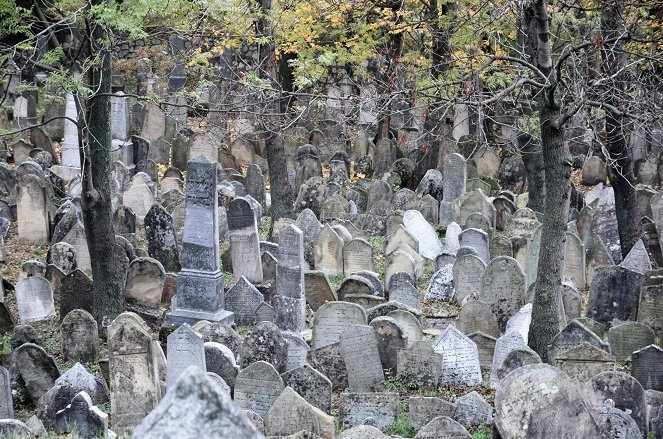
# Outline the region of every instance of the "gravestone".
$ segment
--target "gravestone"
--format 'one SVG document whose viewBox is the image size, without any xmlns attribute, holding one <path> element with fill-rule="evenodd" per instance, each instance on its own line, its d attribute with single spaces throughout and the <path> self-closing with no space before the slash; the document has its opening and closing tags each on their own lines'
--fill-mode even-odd
<svg viewBox="0 0 663 439">
<path fill-rule="evenodd" d="M 467 165 L 464 157 L 460 154 L 456 153 L 452 153 L 447 155 L 444 159 L 444 163 L 443 167 L 444 171 L 443 192 L 443 197 L 444 201 L 451 202 L 463 195 L 465 193 L 467 176 Z"/>
<path fill-rule="evenodd" d="M 419 245 L 418 253 L 423 257 L 433 260 L 442 252 L 442 246 L 435 230 L 426 220 L 420 212 L 415 210 L 408 210 L 403 215 L 403 227 L 418 241 Z"/>
<path fill-rule="evenodd" d="M 580 293 L 574 286 L 567 283 L 562 283 L 562 300 L 566 317 L 568 321 L 575 319 L 580 318 L 581 314 L 581 297 Z"/>
<path fill-rule="evenodd" d="M 419 292 L 415 285 L 415 282 L 409 274 L 404 272 L 399 272 L 391 275 L 389 282 L 389 301 L 397 302 L 415 309 L 419 309 L 420 305 L 420 301 Z"/>
<path fill-rule="evenodd" d="M 492 416 L 493 408 L 480 394 L 474 391 L 462 396 L 456 402 L 456 406 L 453 418 L 463 426 L 467 428 L 475 427 L 483 423 L 490 423 L 492 420 Z"/>
<path fill-rule="evenodd" d="M 616 318 L 622 321 L 635 321 L 637 317 L 638 306 L 641 288 L 644 282 L 644 276 L 621 266 L 607 266 L 596 269 L 589 291 L 589 302 L 587 306 L 587 317 L 603 323 L 609 322 Z"/>
<path fill-rule="evenodd" d="M 264 437 L 232 401 L 204 371 L 191 366 L 182 375 L 176 383 L 173 391 L 169 391 L 158 405 L 134 430 L 133 438 L 158 439 L 167 437 L 190 438 L 210 437 L 244 439 L 260 439 Z"/>
<path fill-rule="evenodd" d="M 342 333 L 352 325 L 368 325 L 366 312 L 361 306 L 345 302 L 328 302 L 320 307 L 316 313 L 313 326 L 312 345 L 313 349 L 317 349 L 338 342 Z"/>
<path fill-rule="evenodd" d="M 339 421 L 342 429 L 348 429 L 363 424 L 369 417 L 375 427 L 383 429 L 396 420 L 398 410 L 399 396 L 397 393 L 342 393 L 340 398 L 339 407 Z"/>
<path fill-rule="evenodd" d="M 136 246 L 136 217 L 134 213 L 130 208 L 123 205 L 119 205 L 113 214 L 113 223 L 114 231 L 117 235 L 125 237 L 132 245 Z"/>
<path fill-rule="evenodd" d="M 23 322 L 38 321 L 47 319 L 51 317 L 55 316 L 53 293 L 50 283 L 44 277 L 34 276 L 21 280 L 16 286 L 16 300 L 18 308 L 19 319 Z"/>
<path fill-rule="evenodd" d="M 288 371 L 301 366 L 306 363 L 306 359 L 310 348 L 306 341 L 302 337 L 299 333 L 288 331 L 283 331 L 281 334 L 287 345 L 287 355 L 285 371 Z"/>
<path fill-rule="evenodd" d="M 0 419 L 11 419 L 14 417 L 10 375 L 8 370 L 0 366 Z"/>
<path fill-rule="evenodd" d="M 65 242 L 58 242 L 50 246 L 47 256 L 47 260 L 48 264 L 52 264 L 59 268 L 65 275 L 71 273 L 76 267 L 76 260 L 74 248 L 69 244 Z"/>
<path fill-rule="evenodd" d="M 109 375 L 111 395 L 111 410 L 113 414 L 113 431 L 123 431 L 133 429 L 157 405 L 160 391 L 155 364 L 156 360 L 154 343 L 145 322 L 138 316 L 132 313 L 123 313 L 112 322 L 108 329 Z"/>
<path fill-rule="evenodd" d="M 440 383 L 456 385 L 475 385 L 481 381 L 481 373 L 477 346 L 474 342 L 452 326 L 448 326 L 437 339 L 433 345 L 433 349 L 438 353 L 443 354 L 442 372 L 440 379 Z"/>
<path fill-rule="evenodd" d="M 595 409 L 595 419 L 605 433 L 607 437 L 643 438 L 643 437 L 634 419 L 627 411 L 623 411 L 614 407 L 614 401 L 609 399 L 604 402 L 604 405 Z"/>
<path fill-rule="evenodd" d="M 260 261 L 260 252 L 258 232 L 255 215 L 250 203 L 244 198 L 236 198 L 230 202 L 228 209 L 228 223 L 230 234 L 230 249 L 232 261 L 233 276 L 237 281 L 242 274 L 251 282 L 258 283 L 262 281 L 262 267 Z"/>
<path fill-rule="evenodd" d="M 169 389 L 173 388 L 177 380 L 189 366 L 195 366 L 206 372 L 206 367 L 204 342 L 201 336 L 193 331 L 189 325 L 185 323 L 181 325 L 167 337 L 167 385 Z"/>
<path fill-rule="evenodd" d="M 155 259 L 147 257 L 140 257 L 133 260 L 129 265 L 129 269 L 127 275 L 125 290 L 125 296 L 128 302 L 133 303 L 150 308 L 157 308 L 160 306 L 165 274 L 164 269 L 160 262 Z"/>
<path fill-rule="evenodd" d="M 274 309 L 275 322 L 279 328 L 283 330 L 300 331 L 304 330 L 306 325 L 306 304 L 304 270 L 304 255 L 303 232 L 296 226 L 291 224 L 280 230 L 279 235 L 279 256 L 276 269 L 276 290 L 272 302 Z"/>
<path fill-rule="evenodd" d="M 453 266 L 451 264 L 447 264 L 437 271 L 432 277 L 427 289 L 425 297 L 426 300 L 450 302 L 453 298 L 455 293 L 454 286 Z"/>
<path fill-rule="evenodd" d="M 227 310 L 234 313 L 234 320 L 236 324 L 245 325 L 254 324 L 256 321 L 256 308 L 264 301 L 264 296 L 242 275 L 239 280 L 229 288 L 225 295 L 225 306 Z"/>
<path fill-rule="evenodd" d="M 457 328 L 462 332 L 467 335 L 477 332 L 481 332 L 494 337 L 499 337 L 500 332 L 497 320 L 489 305 L 482 301 L 476 300 L 468 300 L 461 308 L 458 319 Z"/>
<path fill-rule="evenodd" d="M 433 419 L 439 416 L 453 417 L 455 409 L 454 405 L 440 398 L 434 397 L 424 397 L 412 396 L 408 398 L 408 412 L 407 416 L 413 428 L 417 430 L 427 424 Z"/>
<path fill-rule="evenodd" d="M 339 335 L 341 352 L 346 368 L 348 376 L 348 385 L 352 392 L 367 392 L 382 385 L 384 378 L 376 335 L 373 327 L 362 325 L 351 325 Z"/>
<path fill-rule="evenodd" d="M 315 270 L 320 270 L 331 275 L 343 273 L 343 250 L 344 242 L 329 224 L 325 224 L 322 230 L 317 237 L 313 248 L 315 265 Z"/>
<path fill-rule="evenodd" d="M 24 343 L 15 350 L 14 355 L 15 366 L 22 379 L 25 384 L 25 388 L 30 399 L 35 403 L 55 385 L 55 381 L 60 375 L 56 364 L 53 358 L 42 347 L 32 343 Z"/>
<path fill-rule="evenodd" d="M 92 300 L 93 284 L 91 279 L 80 269 L 76 269 L 64 277 L 61 282 L 60 293 L 60 317 L 63 318 L 71 311 L 75 309 L 82 309 L 88 312 L 92 312 Z"/>
<path fill-rule="evenodd" d="M 663 391 L 663 350 L 654 344 L 648 346 L 632 353 L 631 370 L 631 375 L 638 380 L 643 387 L 648 390 L 652 390 Z"/>
<path fill-rule="evenodd" d="M 334 390 L 347 388 L 348 383 L 347 378 L 347 372 L 340 348 L 340 344 L 337 342 L 320 348 L 310 350 L 307 356 L 307 362 L 314 368 L 330 379 Z"/>
<path fill-rule="evenodd" d="M 486 266 L 482 259 L 473 255 L 464 255 L 456 259 L 453 265 L 453 280 L 457 303 L 462 304 L 465 298 L 480 293 L 481 285 L 481 278 Z"/>
<path fill-rule="evenodd" d="M 265 418 L 264 423 L 265 434 L 271 437 L 273 436 L 280 437 L 297 434 L 302 435 L 308 434 L 320 437 L 334 439 L 335 433 L 334 418 L 315 407 L 310 404 L 295 391 L 291 387 L 286 387 L 274 403 Z"/>
<path fill-rule="evenodd" d="M 644 273 L 653 268 L 646 248 L 641 238 L 634 245 L 624 259 L 619 265 L 623 267 L 641 274 L 646 274 Z"/>
<path fill-rule="evenodd" d="M 231 350 L 226 346 L 220 343 L 214 342 L 205 342 L 204 345 L 206 369 L 208 373 L 214 373 L 217 375 L 232 389 L 234 388 L 239 368 L 236 363 L 235 356 Z"/>
<path fill-rule="evenodd" d="M 343 261 L 344 271 L 346 275 L 349 275 L 359 271 L 373 271 L 373 247 L 369 242 L 361 238 L 355 238 L 344 244 L 343 251 Z"/>
<path fill-rule="evenodd" d="M 419 431 L 415 437 L 416 439 L 435 438 L 440 437 L 454 439 L 468 439 L 472 437 L 462 425 L 449 417 L 442 416 L 433 419 Z"/>
<path fill-rule="evenodd" d="M 525 347 L 527 346 L 521 335 L 517 332 L 508 332 L 497 339 L 495 346 L 492 365 L 490 375 L 490 387 L 495 388 L 499 387 L 500 380 L 498 376 L 498 371 L 502 366 L 504 360 L 510 352 L 516 349 Z"/>
<path fill-rule="evenodd" d="M 655 335 L 652 329 L 641 323 L 635 322 L 626 322 L 612 327 L 608 330 L 608 339 L 612 354 L 616 357 L 618 361 L 624 361 L 634 352 L 655 343 Z"/>
<path fill-rule="evenodd" d="M 201 157 L 188 162 L 185 220 L 180 261 L 183 268 L 177 276 L 177 304 L 167 315 L 166 322 L 173 324 L 180 324 L 186 322 L 192 324 L 200 320 L 228 323 L 232 322 L 232 313 L 224 309 L 223 274 L 220 270 L 218 211 L 217 177 L 216 164 Z M 260 260 L 258 252 L 257 264 Z"/>
<path fill-rule="evenodd" d="M 638 311 L 637 321 L 646 325 L 653 329 L 658 334 L 663 328 L 663 285 L 651 285 L 648 283 L 643 287 L 640 295 Z"/>
<path fill-rule="evenodd" d="M 482 230 L 471 228 L 469 228 L 462 231 L 459 235 L 459 241 L 460 247 L 469 247 L 476 250 L 478 256 L 486 265 L 491 261 L 489 239 L 488 234 Z"/>
<path fill-rule="evenodd" d="M 130 209 L 135 213 L 136 219 L 136 223 L 140 225 L 144 224 L 145 217 L 155 202 L 155 195 L 151 188 L 146 184 L 134 183 L 122 196 L 122 204 Z"/>
<path fill-rule="evenodd" d="M 528 347 L 522 347 L 514 350 L 509 353 L 502 363 L 502 365 L 498 371 L 498 378 L 502 380 L 511 372 L 516 369 L 531 364 L 540 364 L 542 363 L 541 359 L 537 353 Z"/>
<path fill-rule="evenodd" d="M 395 374 L 397 367 L 397 358 L 398 350 L 407 347 L 407 338 L 402 327 L 398 323 L 395 319 L 387 316 L 380 316 L 372 319 L 369 325 L 374 329 L 377 342 L 380 360 L 383 369 L 387 370 L 390 374 Z"/>
<path fill-rule="evenodd" d="M 433 350 L 432 346 L 426 341 L 417 341 L 407 348 L 398 350 L 397 357 L 397 367 L 398 375 L 403 377 L 408 382 L 413 382 L 420 383 L 428 387 L 436 387 L 439 379 L 442 373 L 443 356 Z"/>
<path fill-rule="evenodd" d="M 501 256 L 493 259 L 486 267 L 481 279 L 480 299 L 490 305 L 497 318 L 500 329 L 504 329 L 508 320 L 515 312 L 519 310 L 524 303 L 526 291 L 526 282 L 525 275 L 517 261 L 511 257 Z"/>
<path fill-rule="evenodd" d="M 645 391 L 635 378 L 622 372 L 607 371 L 594 376 L 591 380 L 585 383 L 585 391 L 591 404 L 597 407 L 602 407 L 607 399 L 613 400 L 616 408 L 626 411 L 630 411 L 631 415 L 636 422 L 642 433 L 646 433 L 647 429 L 647 408 Z"/>
<path fill-rule="evenodd" d="M 159 204 L 154 204 L 150 209 L 145 217 L 144 223 L 145 227 L 145 235 L 148 242 L 148 254 L 162 264 L 165 271 L 177 273 L 181 270 L 181 266 L 179 258 L 179 251 L 176 233 L 173 224 L 173 220 L 170 214 Z"/>
<path fill-rule="evenodd" d="M 573 320 L 561 331 L 553 338 L 547 350 L 549 363 L 553 363 L 558 355 L 584 342 L 586 342 L 598 348 L 610 353 L 610 345 L 602 340 L 595 334 L 577 320 Z"/>
<path fill-rule="evenodd" d="M 69 361 L 78 361 L 88 363 L 96 363 L 99 352 L 99 347 L 98 326 L 91 314 L 84 310 L 77 309 L 68 313 L 63 319 L 60 327 L 61 347 L 62 356 Z"/>
<path fill-rule="evenodd" d="M 576 288 L 581 289 L 581 290 L 586 288 L 585 259 L 585 249 L 583 244 L 579 237 L 573 233 L 567 232 L 566 234 L 564 268 L 563 277 L 566 280 L 570 280 Z"/>
<path fill-rule="evenodd" d="M 246 367 L 257 361 L 266 361 L 273 365 L 279 373 L 285 372 L 288 356 L 288 346 L 282 335 L 280 330 L 272 323 L 263 321 L 255 325 L 251 333 L 245 336 L 239 348 L 238 362 L 241 367 Z"/>
<path fill-rule="evenodd" d="M 308 364 L 304 364 L 281 375 L 284 381 L 285 385 L 290 387 L 305 399 L 308 403 L 329 414 L 331 410 L 331 402 L 332 382 L 320 372 Z"/>
<path fill-rule="evenodd" d="M 84 391 L 77 394 L 66 408 L 57 412 L 55 424 L 55 432 L 59 434 L 68 433 L 74 433 L 78 436 L 85 439 L 101 437 L 106 438 L 108 434 L 108 415 L 93 405 L 92 401 L 89 395 Z"/>
<path fill-rule="evenodd" d="M 253 411 L 264 418 L 267 414 L 274 403 L 285 387 L 283 381 L 274 367 L 270 364 L 264 361 L 258 361 L 239 371 L 236 380 L 234 394 L 234 398 L 235 406 L 241 409 Z"/>
<path fill-rule="evenodd" d="M 571 377 L 583 382 L 590 380 L 593 376 L 606 371 L 612 371 L 615 367 L 615 357 L 607 352 L 587 342 L 583 342 L 576 346 L 571 348 L 556 356 L 556 366 Z"/>
<path fill-rule="evenodd" d="M 335 301 L 336 297 L 333 291 L 327 275 L 321 271 L 305 271 L 305 294 L 307 302 L 313 311 L 317 311 L 324 303 Z"/>
<path fill-rule="evenodd" d="M 28 173 L 22 174 L 17 174 L 17 186 L 16 215 L 17 220 L 18 236 L 20 242 L 35 243 L 43 242 L 49 240 L 49 222 L 51 214 L 50 209 L 50 196 L 52 191 L 50 182 L 45 179 L 41 174 Z"/>
</svg>

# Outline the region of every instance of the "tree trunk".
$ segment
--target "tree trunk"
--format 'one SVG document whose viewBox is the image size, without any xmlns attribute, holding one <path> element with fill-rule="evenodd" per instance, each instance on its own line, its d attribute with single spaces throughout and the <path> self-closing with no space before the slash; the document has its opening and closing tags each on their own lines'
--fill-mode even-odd
<svg viewBox="0 0 663 439">
<path fill-rule="evenodd" d="M 93 315 L 100 326 L 106 326 L 118 315 L 125 310 L 124 292 L 126 277 L 126 267 L 120 259 L 121 254 L 116 251 L 116 244 L 112 221 L 111 192 L 111 130 L 110 103 L 111 81 L 111 54 L 103 48 L 101 65 L 92 71 L 92 82 L 97 88 L 97 93 L 88 100 L 87 135 L 83 138 L 84 145 L 81 149 L 82 179 L 81 205 L 93 275 Z"/>
<path fill-rule="evenodd" d="M 544 161 L 542 152 L 541 143 L 534 140 L 529 134 L 519 131 L 517 139 L 523 162 L 525 166 L 528 190 L 528 202 L 527 207 L 538 213 L 543 213 L 544 209 L 544 203 L 546 194 Z"/>
<path fill-rule="evenodd" d="M 439 23 L 439 19 L 437 10 L 438 6 L 437 0 L 431 0 L 429 10 L 429 19 L 431 24 L 432 42 L 432 74 L 435 79 L 440 79 L 441 75 L 449 69 L 451 57 L 451 49 L 449 41 L 449 31 L 441 27 Z M 449 13 L 450 9 L 453 5 L 445 2 L 441 6 L 441 15 L 445 16 Z"/>
<path fill-rule="evenodd" d="M 552 60 L 547 0 L 537 0 L 534 5 L 537 27 L 537 68 L 547 76 L 549 83 L 540 93 L 539 104 L 539 114 L 541 130 L 541 142 L 545 172 L 545 187 L 546 191 L 541 238 L 542 245 L 539 253 L 538 268 L 529 337 L 529 346 L 539 354 L 543 361 L 554 360 L 547 358 L 547 347 L 560 329 L 558 306 L 561 290 L 565 251 L 565 235 L 567 224 L 571 187 L 570 180 L 572 168 L 569 154 L 564 142 L 562 125 L 565 117 L 555 96 L 557 81 L 553 67 Z"/>
<path fill-rule="evenodd" d="M 625 257 L 641 236 L 643 232 L 641 221 L 641 216 L 637 203 L 633 170 L 632 156 L 625 138 L 625 121 L 623 116 L 607 109 L 605 118 L 606 132 L 607 136 L 608 164 L 610 172 L 610 180 L 614 190 L 616 211 L 622 256 Z M 625 61 L 619 38 L 623 36 L 624 30 L 622 15 L 622 0 L 604 0 L 601 21 L 602 36 L 605 43 L 602 47 L 602 67 L 608 89 L 604 92 L 606 103 L 615 108 L 620 108 L 620 99 L 624 93 L 625 73 Z"/>
</svg>

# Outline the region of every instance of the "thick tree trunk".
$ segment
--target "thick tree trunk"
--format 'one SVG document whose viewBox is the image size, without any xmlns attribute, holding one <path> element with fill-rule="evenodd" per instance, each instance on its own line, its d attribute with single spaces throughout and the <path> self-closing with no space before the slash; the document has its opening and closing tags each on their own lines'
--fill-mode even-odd
<svg viewBox="0 0 663 439">
<path fill-rule="evenodd" d="M 100 326 L 107 326 L 114 318 L 125 310 L 124 292 L 126 277 L 124 261 L 120 261 L 121 254 L 116 251 L 115 235 L 112 224 L 111 189 L 111 128 L 110 124 L 111 52 L 103 51 L 101 65 L 92 72 L 92 83 L 98 87 L 97 93 L 88 100 L 87 135 L 83 140 L 85 146 L 81 148 L 82 182 L 81 204 L 93 276 L 93 315 Z"/>
<path fill-rule="evenodd" d="M 610 173 L 610 180 L 614 189 L 615 203 L 622 256 L 626 256 L 636 242 L 641 238 L 643 231 L 641 221 L 641 216 L 637 203 L 633 170 L 632 156 L 626 141 L 625 135 L 624 116 L 606 109 L 605 121 L 607 138 L 608 162 Z M 623 36 L 624 30 L 622 15 L 622 0 L 604 0 L 601 22 L 602 38 L 606 42 L 602 47 L 602 67 L 608 89 L 603 93 L 606 97 L 607 104 L 614 108 L 620 108 L 620 99 L 623 99 L 625 76 L 625 61 L 619 38 Z"/>
<path fill-rule="evenodd" d="M 546 191 L 541 238 L 542 245 L 539 253 L 538 268 L 529 337 L 529 346 L 538 353 L 544 361 L 553 360 L 547 358 L 547 347 L 560 329 L 560 319 L 558 313 L 558 306 L 561 290 L 565 251 L 564 251 L 571 187 L 570 180 L 572 168 L 569 154 L 564 142 L 563 129 L 564 114 L 555 96 L 557 81 L 553 67 L 552 60 L 547 0 L 537 0 L 534 5 L 537 27 L 537 67 L 548 77 L 549 85 L 541 91 L 539 102 L 539 114 L 541 130 L 541 141 L 545 171 L 545 187 Z"/>
</svg>

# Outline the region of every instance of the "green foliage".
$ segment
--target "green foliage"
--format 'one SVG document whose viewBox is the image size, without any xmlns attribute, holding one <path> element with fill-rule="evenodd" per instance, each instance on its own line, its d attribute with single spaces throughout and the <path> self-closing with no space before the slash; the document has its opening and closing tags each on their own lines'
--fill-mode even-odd
<svg viewBox="0 0 663 439">
<path fill-rule="evenodd" d="M 479 425 L 472 435 L 472 439 L 490 439 L 493 437 L 491 424 L 487 423 L 484 423 Z"/>
<path fill-rule="evenodd" d="M 0 38 L 4 39 L 10 35 L 14 35 L 28 37 L 32 36 L 30 16 L 31 16 L 31 11 L 16 4 L 15 0 L 0 0 L 0 23 L 2 24 L 0 27 Z"/>
<path fill-rule="evenodd" d="M 261 217 L 261 223 L 262 227 L 259 231 L 259 237 L 261 241 L 266 241 L 268 238 L 269 232 L 271 225 L 271 216 L 266 216 Z"/>
<path fill-rule="evenodd" d="M 338 289 L 338 288 L 345 279 L 345 275 L 343 273 L 340 273 L 329 276 L 329 281 L 331 285 L 334 290 Z"/>
<path fill-rule="evenodd" d="M 384 387 L 386 392 L 392 392 L 401 394 L 410 392 L 420 390 L 424 388 L 423 382 L 407 378 L 400 375 L 392 375 L 389 371 L 385 371 L 385 376 Z"/>
<path fill-rule="evenodd" d="M 387 426 L 384 431 L 387 435 L 400 436 L 406 438 L 411 438 L 415 436 L 416 432 L 415 428 L 411 425 L 410 420 L 400 414 L 395 421 Z"/>
</svg>

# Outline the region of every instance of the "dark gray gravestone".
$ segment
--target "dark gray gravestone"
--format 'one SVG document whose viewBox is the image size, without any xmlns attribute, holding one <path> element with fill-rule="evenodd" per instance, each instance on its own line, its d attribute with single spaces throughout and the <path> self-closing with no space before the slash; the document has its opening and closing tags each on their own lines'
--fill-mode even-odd
<svg viewBox="0 0 663 439">
<path fill-rule="evenodd" d="M 205 342 L 204 345 L 205 352 L 206 370 L 216 374 L 224 380 L 231 389 L 234 388 L 237 374 L 239 372 L 239 368 L 236 363 L 235 357 L 232 351 L 226 346 L 220 343 L 212 342 Z"/>
<path fill-rule="evenodd" d="M 655 335 L 651 328 L 641 323 L 635 322 L 627 322 L 611 327 L 608 332 L 608 339 L 611 349 L 612 354 L 620 361 L 625 361 L 633 352 L 655 343 Z"/>
<path fill-rule="evenodd" d="M 167 322 L 177 324 L 188 322 L 192 324 L 199 320 L 203 320 L 232 323 L 232 313 L 224 309 L 223 273 L 220 271 L 219 244 L 217 177 L 216 164 L 203 157 L 189 161 L 187 177 L 186 208 L 181 258 L 183 270 L 178 274 L 177 299 L 176 307 L 167 316 Z M 260 263 L 259 253 L 256 262 Z"/>
<path fill-rule="evenodd" d="M 307 362 L 314 368 L 330 379 L 334 390 L 344 389 L 348 386 L 347 371 L 343 357 L 341 353 L 340 344 L 337 342 L 319 348 L 310 350 L 307 356 Z"/>
<path fill-rule="evenodd" d="M 173 224 L 173 220 L 170 214 L 159 204 L 154 204 L 150 209 L 147 214 L 144 221 L 145 229 L 145 235 L 148 242 L 148 252 L 151 257 L 157 259 L 163 266 L 166 272 L 171 272 L 178 273 L 181 269 L 176 233 Z"/>
<path fill-rule="evenodd" d="M 440 398 L 432 397 L 409 397 L 408 402 L 408 412 L 407 416 L 413 428 L 419 429 L 438 416 L 442 416 L 453 417 L 455 406 L 452 404 Z"/>
<path fill-rule="evenodd" d="M 482 301 L 476 300 L 468 300 L 461 308 L 458 319 L 458 329 L 467 335 L 479 331 L 484 333 L 493 337 L 500 337 L 500 332 L 497 320 L 489 305 Z"/>
<path fill-rule="evenodd" d="M 291 224 L 280 230 L 279 235 L 279 256 L 276 269 L 276 293 L 272 300 L 275 314 L 275 322 L 281 330 L 301 331 L 305 329 L 306 323 L 306 303 L 304 279 L 304 263 L 303 232 L 296 226 Z"/>
<path fill-rule="evenodd" d="M 89 395 L 85 392 L 81 392 L 76 395 L 68 406 L 56 414 L 55 428 L 55 432 L 59 434 L 68 433 L 74 433 L 82 438 L 89 438 L 106 437 L 108 433 L 108 415 L 103 412 L 98 408 L 94 406 Z"/>
<path fill-rule="evenodd" d="M 369 325 L 375 330 L 375 334 L 378 344 L 378 349 L 383 370 L 387 370 L 395 375 L 397 368 L 397 355 L 399 350 L 407 347 L 407 337 L 404 330 L 395 319 L 383 315 L 372 320 Z"/>
<path fill-rule="evenodd" d="M 259 322 L 253 329 L 251 333 L 244 338 L 239 350 L 239 365 L 244 368 L 257 361 L 264 361 L 273 365 L 279 373 L 285 372 L 286 365 L 288 354 L 288 347 L 286 342 L 283 338 L 279 329 L 272 322 Z"/>
<path fill-rule="evenodd" d="M 467 431 L 462 425 L 449 417 L 442 416 L 433 419 L 421 429 L 417 435 L 418 438 L 436 437 L 440 437 L 454 439 L 470 439 L 471 435 Z"/>
<path fill-rule="evenodd" d="M 238 280 L 241 275 L 246 276 L 249 281 L 258 283 L 263 280 L 262 271 L 262 267 L 260 261 L 260 248 L 255 214 L 248 200 L 240 197 L 231 201 L 228 207 L 228 225 L 230 233 L 230 249 L 232 261 L 233 277 Z"/>
<path fill-rule="evenodd" d="M 132 245 L 136 246 L 136 216 L 132 209 L 123 205 L 119 205 L 113 214 L 113 225 L 115 233 L 126 238 Z"/>
<path fill-rule="evenodd" d="M 490 305 L 497 318 L 500 329 L 505 330 L 508 319 L 522 307 L 524 303 L 526 292 L 526 278 L 519 263 L 513 258 L 503 256 L 492 259 L 486 268 L 482 276 L 481 284 L 480 299 Z"/>
<path fill-rule="evenodd" d="M 55 384 L 55 380 L 60 376 L 57 366 L 53 358 L 41 347 L 31 343 L 26 343 L 19 347 L 15 353 L 15 360 L 17 369 L 25 383 L 26 389 L 31 399 L 36 402 Z"/>
<path fill-rule="evenodd" d="M 572 348 L 585 342 L 605 351 L 610 353 L 610 345 L 602 340 L 595 334 L 577 320 L 573 320 L 561 331 L 554 337 L 547 349 L 548 355 L 548 361 L 552 364 L 557 356 Z"/>
<path fill-rule="evenodd" d="M 636 422 L 642 433 L 645 434 L 647 430 L 647 408 L 645 392 L 643 388 L 635 378 L 621 372 L 606 371 L 595 376 L 585 384 L 585 391 L 590 401 L 595 407 L 602 407 L 607 399 L 613 400 L 616 408 L 626 411 L 630 410 L 631 415 Z"/>
<path fill-rule="evenodd" d="M 631 371 L 631 375 L 636 378 L 645 389 L 650 389 L 659 391 L 663 391 L 663 349 L 653 344 L 642 349 L 632 353 Z"/>
<path fill-rule="evenodd" d="M 420 305 L 419 291 L 418 291 L 412 278 L 408 273 L 403 272 L 393 273 L 390 278 L 389 283 L 389 300 L 395 302 L 401 303 L 410 307 L 417 309 L 419 309 Z"/>
<path fill-rule="evenodd" d="M 590 287 L 587 317 L 606 324 L 616 318 L 622 321 L 636 321 L 641 288 L 645 280 L 645 276 L 620 266 L 608 266 L 598 268 L 595 273 Z"/>
<path fill-rule="evenodd" d="M 300 395 L 308 402 L 326 413 L 330 413 L 331 407 L 331 399 L 332 383 L 328 378 L 308 364 L 304 364 L 281 375 L 284 381 L 285 385 L 290 387 Z"/>
<path fill-rule="evenodd" d="M 492 414 L 493 410 L 491 405 L 478 393 L 473 391 L 459 398 L 456 402 L 456 406 L 453 418 L 463 426 L 467 428 L 471 428 L 483 423 L 488 423 L 492 421 Z"/>
<path fill-rule="evenodd" d="M 657 416 L 651 421 L 651 430 L 654 439 L 663 439 L 663 406 L 659 407 Z"/>
<path fill-rule="evenodd" d="M 70 312 L 63 319 L 60 327 L 61 345 L 61 351 L 65 360 L 74 361 L 78 361 L 86 363 L 95 363 L 99 353 L 99 348 L 98 325 L 90 313 L 84 310 L 77 309 Z"/>
<path fill-rule="evenodd" d="M 76 255 L 73 246 L 65 242 L 59 242 L 50 246 L 47 256 L 47 260 L 48 264 L 52 264 L 58 267 L 65 275 L 68 274 L 76 268 Z"/>
<path fill-rule="evenodd" d="M 81 269 L 76 269 L 64 277 L 61 282 L 60 295 L 60 318 L 64 318 L 69 312 L 75 309 L 82 309 L 88 312 L 92 312 L 92 294 L 93 286 L 92 281 Z"/>
</svg>

